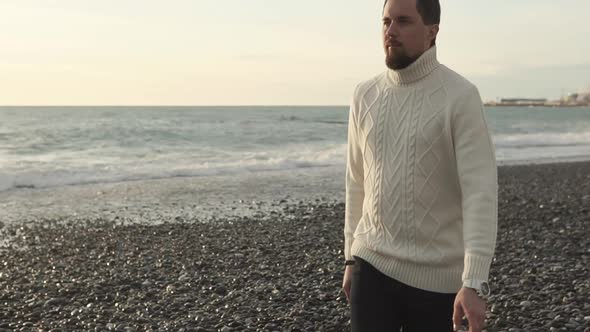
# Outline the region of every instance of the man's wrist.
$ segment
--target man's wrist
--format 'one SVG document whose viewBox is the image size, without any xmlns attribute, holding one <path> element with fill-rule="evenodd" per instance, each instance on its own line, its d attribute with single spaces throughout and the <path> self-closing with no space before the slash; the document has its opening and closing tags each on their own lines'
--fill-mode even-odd
<svg viewBox="0 0 590 332">
<path fill-rule="evenodd" d="M 346 260 L 345 263 L 346 266 L 350 265 L 354 265 L 355 263 L 355 261 L 353 260 Z"/>
<path fill-rule="evenodd" d="M 463 283 L 463 287 L 465 288 L 469 288 L 475 290 L 480 297 L 488 297 L 490 294 L 490 288 L 488 282 L 483 280 L 464 280 Z"/>
</svg>

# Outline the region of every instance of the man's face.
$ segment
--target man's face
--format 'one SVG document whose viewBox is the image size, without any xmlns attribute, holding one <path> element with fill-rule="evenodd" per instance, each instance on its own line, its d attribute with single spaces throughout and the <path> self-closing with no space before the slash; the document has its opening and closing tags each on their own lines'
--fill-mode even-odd
<svg viewBox="0 0 590 332">
<path fill-rule="evenodd" d="M 438 32 L 438 25 L 425 25 L 421 16 L 417 10 L 416 3 L 417 0 L 388 0 L 383 13 L 383 36 L 384 48 L 386 56 L 386 64 L 389 68 L 397 70 L 405 68 L 415 61 L 420 55 L 430 48 L 432 41 Z"/>
</svg>

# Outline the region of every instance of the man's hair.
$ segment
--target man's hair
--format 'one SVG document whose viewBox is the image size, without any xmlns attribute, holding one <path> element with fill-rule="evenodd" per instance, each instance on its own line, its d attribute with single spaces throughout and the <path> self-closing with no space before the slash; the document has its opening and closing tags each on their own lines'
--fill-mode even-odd
<svg viewBox="0 0 590 332">
<path fill-rule="evenodd" d="M 423 21 L 426 25 L 438 24 L 440 23 L 441 9 L 439 0 L 416 0 L 416 4 L 417 10 L 422 17 Z M 387 3 L 388 0 L 384 1 L 384 8 Z"/>
</svg>

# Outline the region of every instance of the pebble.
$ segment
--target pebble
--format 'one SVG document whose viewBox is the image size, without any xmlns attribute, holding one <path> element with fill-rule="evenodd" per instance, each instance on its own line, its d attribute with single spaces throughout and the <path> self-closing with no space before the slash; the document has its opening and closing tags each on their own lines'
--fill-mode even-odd
<svg viewBox="0 0 590 332">
<path fill-rule="evenodd" d="M 528 301 L 522 301 L 520 304 L 520 306 L 525 307 L 530 307 L 532 304 L 532 302 Z"/>
</svg>

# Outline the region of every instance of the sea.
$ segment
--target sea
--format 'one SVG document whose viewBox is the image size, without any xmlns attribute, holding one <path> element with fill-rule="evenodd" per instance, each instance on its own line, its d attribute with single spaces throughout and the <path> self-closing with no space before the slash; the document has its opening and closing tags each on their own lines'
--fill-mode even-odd
<svg viewBox="0 0 590 332">
<path fill-rule="evenodd" d="M 26 188 L 30 189 L 143 180 L 230 175 L 236 177 L 280 171 L 312 172 L 325 167 L 340 168 L 345 167 L 348 112 L 348 106 L 309 106 L 169 107 L 65 107 L 54 106 L 50 107 L 0 107 L 0 192 Z M 590 160 L 590 108 L 576 107 L 486 107 L 485 113 L 496 151 L 498 164 L 514 164 Z"/>
</svg>

